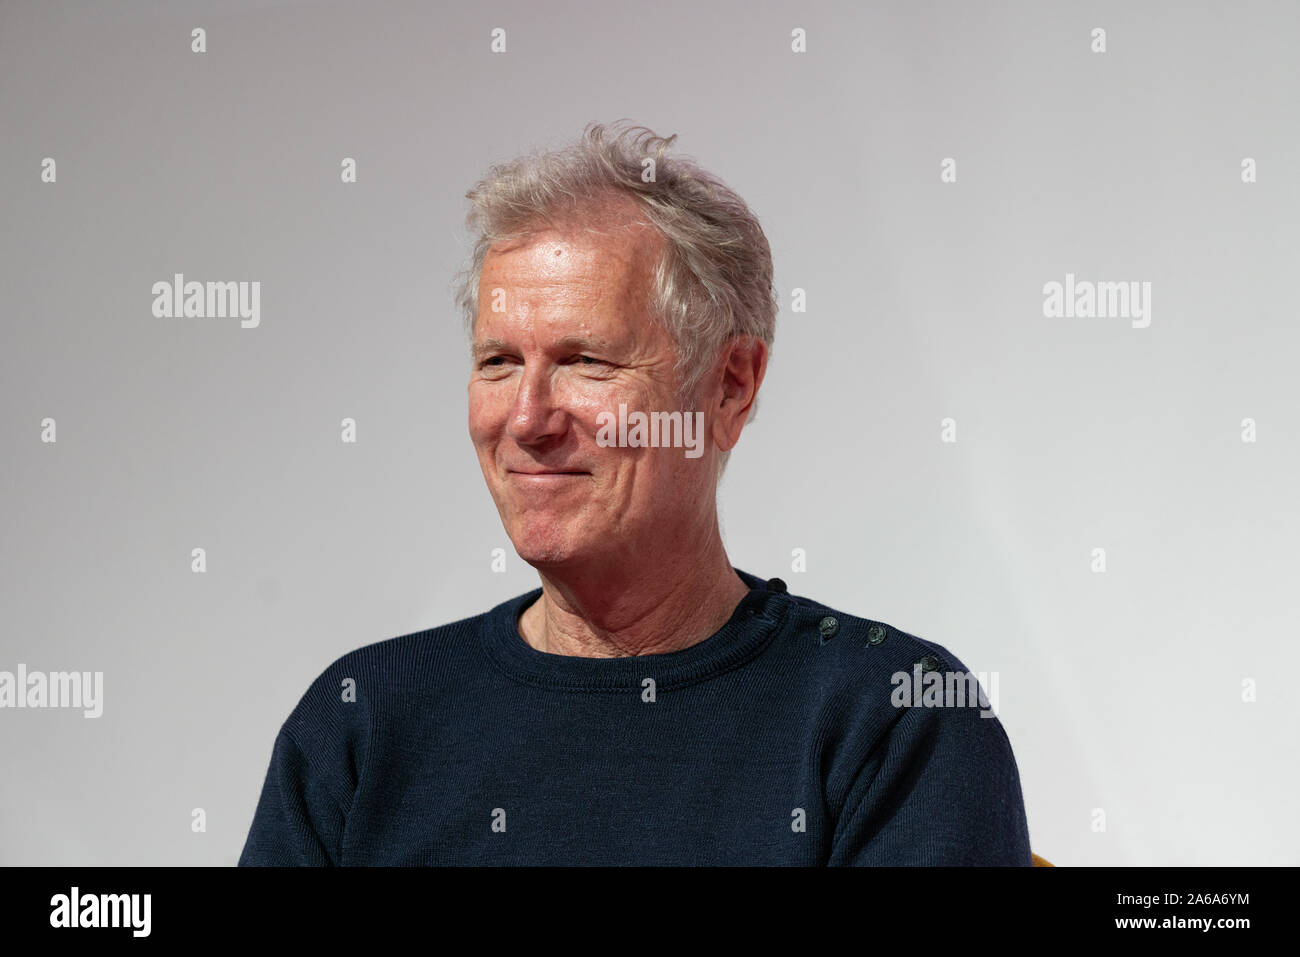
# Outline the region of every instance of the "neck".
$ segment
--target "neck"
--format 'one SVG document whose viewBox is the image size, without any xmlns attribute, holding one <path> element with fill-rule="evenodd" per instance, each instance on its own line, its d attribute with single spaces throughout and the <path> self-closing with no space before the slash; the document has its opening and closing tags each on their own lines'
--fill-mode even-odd
<svg viewBox="0 0 1300 957">
<path fill-rule="evenodd" d="M 554 654 L 587 657 L 616 657 L 668 653 L 689 647 L 713 635 L 726 623 L 749 590 L 730 564 L 715 523 L 702 546 L 669 556 L 656 551 L 653 569 L 634 559 L 645 557 L 645 549 L 626 562 L 606 561 L 587 568 L 539 569 L 544 594 L 520 616 L 519 633 L 534 649 Z"/>
</svg>

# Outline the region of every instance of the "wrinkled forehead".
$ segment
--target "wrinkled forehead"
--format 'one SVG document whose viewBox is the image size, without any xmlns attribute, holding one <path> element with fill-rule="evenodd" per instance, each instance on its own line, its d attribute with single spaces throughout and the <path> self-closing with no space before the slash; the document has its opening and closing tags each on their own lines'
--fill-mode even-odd
<svg viewBox="0 0 1300 957">
<path fill-rule="evenodd" d="M 485 257 L 480 277 L 475 337 L 511 325 L 544 326 L 592 325 L 603 327 L 607 335 L 616 334 L 616 325 L 641 326 L 648 318 L 653 269 L 663 248 L 657 231 L 637 224 L 622 222 L 608 225 L 574 224 L 540 229 L 493 245 Z"/>
</svg>

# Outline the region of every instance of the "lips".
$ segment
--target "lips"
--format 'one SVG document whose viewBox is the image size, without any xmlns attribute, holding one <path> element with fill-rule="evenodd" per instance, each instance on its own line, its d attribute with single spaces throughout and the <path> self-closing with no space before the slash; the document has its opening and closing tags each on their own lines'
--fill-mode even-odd
<svg viewBox="0 0 1300 957">
<path fill-rule="evenodd" d="M 584 470 L 564 470 L 552 469 L 538 470 L 508 469 L 508 473 L 530 476 L 565 475 L 588 475 L 592 473 Z"/>
</svg>

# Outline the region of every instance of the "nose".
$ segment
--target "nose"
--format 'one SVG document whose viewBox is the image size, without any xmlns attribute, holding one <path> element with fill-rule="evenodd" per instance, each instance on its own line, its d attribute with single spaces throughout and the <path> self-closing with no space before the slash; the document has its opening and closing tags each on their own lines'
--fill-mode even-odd
<svg viewBox="0 0 1300 957">
<path fill-rule="evenodd" d="M 530 370 L 526 367 L 518 380 L 518 386 L 510 412 L 506 431 L 511 438 L 521 445 L 535 445 L 563 431 L 565 418 L 562 410 L 556 404 L 556 397 L 548 374 L 544 368 L 535 367 Z"/>
</svg>

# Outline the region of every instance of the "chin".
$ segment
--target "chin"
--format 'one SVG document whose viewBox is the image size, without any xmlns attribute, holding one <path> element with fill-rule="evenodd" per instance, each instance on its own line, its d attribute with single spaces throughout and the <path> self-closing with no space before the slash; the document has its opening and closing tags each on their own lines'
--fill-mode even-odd
<svg viewBox="0 0 1300 957">
<path fill-rule="evenodd" d="M 577 543 L 572 541 L 568 535 L 551 530 L 545 532 L 535 529 L 521 529 L 514 532 L 510 537 L 516 551 L 521 559 L 536 568 L 557 567 L 569 564 L 584 557 L 586 550 Z"/>
<path fill-rule="evenodd" d="M 525 549 L 517 548 L 520 558 L 532 567 L 539 570 L 559 569 L 572 564 L 579 557 L 566 550 L 548 549 Z"/>
</svg>

